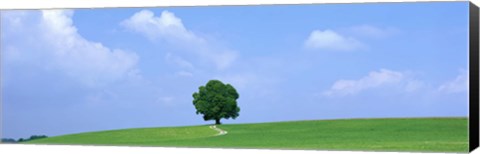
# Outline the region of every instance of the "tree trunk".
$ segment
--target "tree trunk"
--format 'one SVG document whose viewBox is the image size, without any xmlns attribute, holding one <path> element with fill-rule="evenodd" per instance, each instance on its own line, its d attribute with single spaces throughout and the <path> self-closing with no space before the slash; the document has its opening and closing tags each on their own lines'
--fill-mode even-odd
<svg viewBox="0 0 480 154">
<path fill-rule="evenodd" d="M 220 119 L 215 119 L 215 123 L 216 125 L 220 125 L 221 123 L 220 124 Z"/>
</svg>

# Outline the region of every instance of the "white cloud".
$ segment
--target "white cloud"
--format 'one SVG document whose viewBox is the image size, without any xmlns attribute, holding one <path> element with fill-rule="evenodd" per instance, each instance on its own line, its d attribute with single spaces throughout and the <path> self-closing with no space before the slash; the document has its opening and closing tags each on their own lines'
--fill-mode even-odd
<svg viewBox="0 0 480 154">
<path fill-rule="evenodd" d="M 325 50 L 346 51 L 351 51 L 360 49 L 365 47 L 365 45 L 359 41 L 352 37 L 344 36 L 343 36 L 332 30 L 327 29 L 323 31 L 319 30 L 315 30 L 311 32 L 309 37 L 308 38 L 304 43 L 304 47 L 308 49 L 317 50 L 321 49 Z"/>
<path fill-rule="evenodd" d="M 390 70 L 386 69 L 380 69 L 380 71 L 371 71 L 368 75 L 357 80 L 339 80 L 335 82 L 331 88 L 323 93 L 323 94 L 327 96 L 338 95 L 349 95 L 356 94 L 364 90 L 365 90 L 382 86 L 387 85 L 400 83 L 406 79 L 406 75 L 404 73 Z M 413 88 L 412 85 L 408 88 Z"/>
<path fill-rule="evenodd" d="M 182 22 L 182 20 L 174 15 L 174 14 L 168 11 L 163 11 L 159 17 L 155 17 L 153 12 L 147 10 L 143 10 L 136 13 L 132 16 L 121 23 L 124 26 L 129 29 L 139 33 L 153 40 L 160 39 L 167 41 L 178 41 L 197 42 L 201 42 L 205 40 L 197 36 L 192 32 L 186 29 Z"/>
<path fill-rule="evenodd" d="M 412 79 L 413 80 L 409 80 L 405 86 L 405 90 L 408 92 L 414 92 L 423 88 L 427 87 L 427 86 L 423 81 Z"/>
<path fill-rule="evenodd" d="M 322 93 L 323 96 L 340 96 L 353 95 L 358 94 L 364 91 L 371 89 L 383 87 L 389 87 L 386 89 L 395 90 L 399 90 L 403 92 L 412 93 L 417 93 L 420 91 L 426 95 L 437 94 L 448 94 L 459 93 L 468 91 L 468 71 L 461 71 L 461 73 L 453 79 L 437 86 L 432 86 L 421 80 L 415 78 L 408 72 L 402 72 L 394 71 L 386 69 L 381 69 L 378 71 L 371 71 L 368 75 L 356 80 L 339 80 L 335 82 L 330 88 Z"/>
<path fill-rule="evenodd" d="M 439 92 L 448 93 L 456 93 L 468 91 L 468 72 L 466 71 L 462 71 L 456 78 L 446 82 L 440 85 L 438 89 Z"/>
<path fill-rule="evenodd" d="M 156 17 L 153 12 L 147 10 L 143 10 L 136 13 L 132 16 L 121 23 L 124 27 L 148 38 L 153 41 L 162 41 L 177 48 L 185 51 L 187 55 L 196 55 L 191 59 L 198 59 L 199 55 L 201 59 L 205 59 L 207 60 L 202 62 L 213 63 L 217 69 L 223 70 L 228 67 L 236 60 L 237 56 L 236 52 L 219 46 L 217 42 L 198 35 L 185 27 L 181 19 L 177 17 L 174 13 L 167 11 L 163 11 L 159 17 Z"/>
<path fill-rule="evenodd" d="M 46 10 L 41 12 L 33 11 L 26 11 L 20 14 L 16 11 L 10 12 L 2 12 L 2 21 L 6 24 L 5 28 L 2 32 L 6 41 L 5 46 L 12 50 L 7 52 L 15 53 L 16 58 L 8 61 L 18 64 L 25 63 L 35 63 L 32 61 L 37 61 L 36 65 L 43 66 L 49 69 L 58 70 L 79 81 L 89 86 L 96 86 L 105 84 L 122 78 L 126 76 L 136 69 L 136 65 L 139 58 L 135 53 L 133 53 L 106 47 L 100 43 L 87 40 L 79 34 L 72 21 L 73 11 L 53 10 Z M 7 60 L 11 57 L 5 57 Z"/>
</svg>

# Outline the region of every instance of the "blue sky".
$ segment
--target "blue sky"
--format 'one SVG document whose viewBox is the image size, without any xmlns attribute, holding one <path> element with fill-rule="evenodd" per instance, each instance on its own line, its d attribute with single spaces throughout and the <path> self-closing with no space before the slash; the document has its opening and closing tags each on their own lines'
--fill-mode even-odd
<svg viewBox="0 0 480 154">
<path fill-rule="evenodd" d="M 133 8 L 31 11 L 1 11 L 2 88 L 3 92 L 2 129 L 3 136 L 16 138 L 42 134 L 51 136 L 89 131 L 142 127 L 177 126 L 207 124 L 195 111 L 192 101 L 192 93 L 211 79 L 219 79 L 234 86 L 239 93 L 240 116 L 235 120 L 222 120 L 226 123 L 241 123 L 320 119 L 392 117 L 411 117 L 468 116 L 468 2 L 450 2 L 446 3 L 401 3 L 252 6 Z"/>
</svg>

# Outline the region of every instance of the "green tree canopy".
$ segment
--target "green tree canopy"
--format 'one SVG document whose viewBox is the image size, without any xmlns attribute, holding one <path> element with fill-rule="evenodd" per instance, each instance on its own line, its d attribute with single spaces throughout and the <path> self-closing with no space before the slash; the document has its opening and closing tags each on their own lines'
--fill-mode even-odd
<svg viewBox="0 0 480 154">
<path fill-rule="evenodd" d="M 239 97 L 239 95 L 233 86 L 229 84 L 225 84 L 218 80 L 211 80 L 204 86 L 200 86 L 198 92 L 193 93 L 193 103 L 196 109 L 196 114 L 203 114 L 203 119 L 206 121 L 211 120 L 215 120 L 215 124 L 221 124 L 219 120 L 223 118 L 227 119 L 231 118 L 234 119 L 239 116 L 240 109 L 237 105 L 237 101 L 236 101 Z"/>
</svg>

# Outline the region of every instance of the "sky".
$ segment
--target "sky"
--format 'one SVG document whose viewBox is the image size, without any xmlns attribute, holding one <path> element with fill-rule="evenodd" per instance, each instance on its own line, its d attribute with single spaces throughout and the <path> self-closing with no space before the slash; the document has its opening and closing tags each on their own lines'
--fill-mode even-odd
<svg viewBox="0 0 480 154">
<path fill-rule="evenodd" d="M 429 2 L 425 3 L 392 3 L 246 6 L 136 8 L 85 9 L 67 10 L 14 10 L 1 12 L 1 38 L 2 138 L 26 138 L 32 135 L 45 135 L 50 136 L 91 131 L 130 128 L 198 125 L 213 124 L 195 113 L 192 94 L 213 78 L 235 86 L 240 96 L 237 102 L 240 108 L 240 116 L 234 120 L 221 120 L 227 124 L 300 120 L 397 117 L 468 117 L 468 2 Z"/>
</svg>

